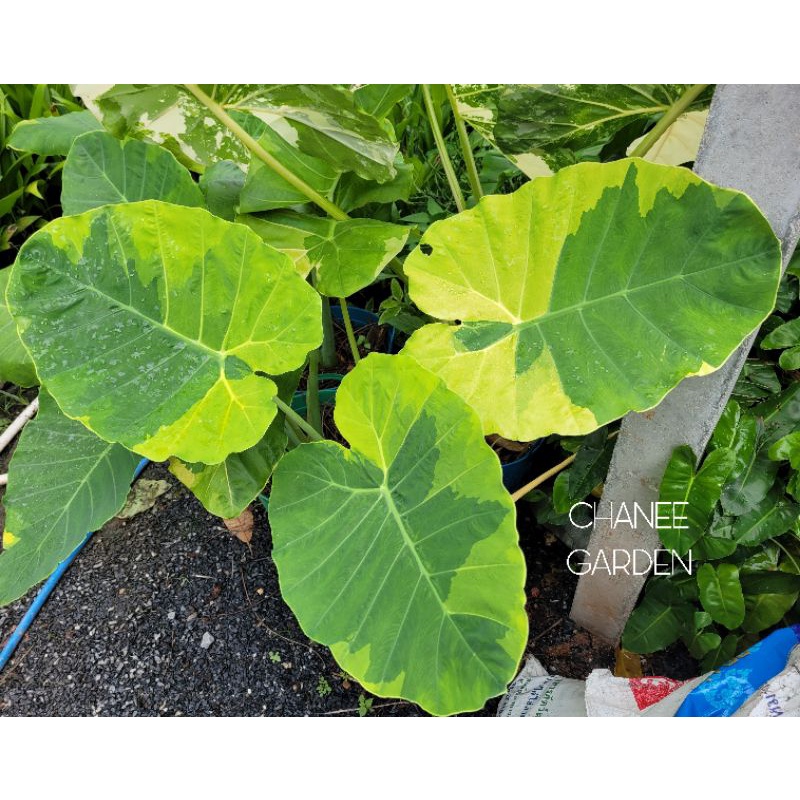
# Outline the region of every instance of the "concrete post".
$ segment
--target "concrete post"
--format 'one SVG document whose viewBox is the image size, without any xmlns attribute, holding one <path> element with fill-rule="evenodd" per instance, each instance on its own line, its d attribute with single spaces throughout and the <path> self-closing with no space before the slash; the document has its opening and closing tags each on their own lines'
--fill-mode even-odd
<svg viewBox="0 0 800 800">
<path fill-rule="evenodd" d="M 782 242 L 785 268 L 800 234 L 800 85 L 720 85 L 716 91 L 694 171 L 715 184 L 744 191 L 758 204 Z M 658 487 L 674 447 L 688 443 L 699 456 L 703 452 L 736 382 L 755 337 L 754 332 L 719 370 L 708 376 L 683 380 L 654 410 L 629 414 L 624 418 L 607 477 L 597 516 L 609 516 L 609 508 L 625 502 L 630 508 L 635 501 L 646 507 L 658 499 Z M 647 576 L 610 575 L 600 572 L 580 577 L 571 612 L 572 619 L 601 638 L 617 643 Z M 611 530 L 608 524 L 597 522 L 587 546 L 592 558 L 602 549 L 608 554 L 613 548 L 654 550 L 660 546 L 656 532 L 648 527 L 632 531 L 627 527 Z"/>
</svg>

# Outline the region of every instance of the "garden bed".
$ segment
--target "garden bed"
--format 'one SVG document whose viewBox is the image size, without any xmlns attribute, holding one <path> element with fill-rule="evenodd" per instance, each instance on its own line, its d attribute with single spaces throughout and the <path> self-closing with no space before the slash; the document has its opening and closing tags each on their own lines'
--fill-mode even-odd
<svg viewBox="0 0 800 800">
<path fill-rule="evenodd" d="M 171 486 L 152 509 L 126 521 L 113 519 L 91 541 L 61 581 L 0 678 L 0 715 L 17 715 L 346 715 L 358 715 L 360 696 L 372 701 L 369 715 L 413 716 L 424 714 L 414 703 L 373 697 L 341 672 L 327 648 L 308 640 L 279 593 L 265 511 L 255 504 L 256 527 L 250 547 L 236 540 L 161 466 L 151 465 L 142 477 L 167 480 Z M 576 578 L 565 569 L 566 548 L 553 536 L 536 528 L 523 503 L 520 507 L 521 540 L 528 564 L 526 591 L 531 629 L 528 651 L 553 672 L 582 679 L 595 667 L 614 668 L 614 652 L 567 619 Z M 690 678 L 694 663 L 676 647 L 644 665 L 646 673 Z M 6 640 L 36 591 L 0 611 L 0 640 Z M 494 715 L 498 700 L 490 700 L 479 714 Z M 207 650 L 202 647 L 206 633 L 214 638 Z"/>
</svg>

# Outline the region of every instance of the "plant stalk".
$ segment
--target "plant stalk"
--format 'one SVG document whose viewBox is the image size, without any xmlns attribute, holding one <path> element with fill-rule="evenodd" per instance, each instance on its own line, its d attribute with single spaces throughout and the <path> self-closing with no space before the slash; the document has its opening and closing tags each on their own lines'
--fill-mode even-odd
<svg viewBox="0 0 800 800">
<path fill-rule="evenodd" d="M 335 369 L 337 365 L 334 327 L 330 307 L 329 297 L 321 295 L 322 305 L 322 315 L 323 341 L 321 347 L 321 366 L 326 369 Z"/>
<path fill-rule="evenodd" d="M 301 434 L 289 419 L 284 417 L 286 435 L 294 447 L 298 446 L 302 443 Z"/>
<path fill-rule="evenodd" d="M 527 484 L 511 494 L 511 499 L 515 502 L 547 480 L 560 472 L 575 461 L 577 454 L 573 454 L 568 457 L 551 468 L 539 475 Z M 618 435 L 619 431 L 617 430 L 608 434 L 608 439 L 614 438 Z"/>
<path fill-rule="evenodd" d="M 296 412 L 276 395 L 272 399 L 278 408 L 284 413 L 285 417 L 293 423 L 305 433 L 313 440 L 322 441 L 325 437 L 321 434 Z"/>
<path fill-rule="evenodd" d="M 201 103 L 230 131 L 244 144 L 246 148 L 269 167 L 284 180 L 291 185 L 335 220 L 346 220 L 350 218 L 348 214 L 335 204 L 320 194 L 303 180 L 282 164 L 268 152 L 250 135 L 225 111 L 223 107 L 203 92 L 196 84 L 183 84 L 186 88 Z"/>
<path fill-rule="evenodd" d="M 318 430 L 322 429 L 319 395 L 319 349 L 315 349 L 309 353 L 309 362 L 306 393 L 306 403 L 307 409 L 306 418 L 308 423 L 313 427 Z"/>
<path fill-rule="evenodd" d="M 464 160 L 471 189 L 474 197 L 477 202 L 483 195 L 482 189 L 475 160 L 464 121 L 458 109 L 456 98 L 450 84 L 445 84 L 445 89 L 452 112 Z"/>
<path fill-rule="evenodd" d="M 339 298 L 340 307 L 342 311 L 343 321 L 348 341 L 354 361 L 355 366 L 359 363 L 361 359 L 354 333 L 349 311 L 345 298 Z"/>
<path fill-rule="evenodd" d="M 695 84 L 688 89 L 672 104 L 649 132 L 629 155 L 633 157 L 644 157 L 663 134 L 691 105 L 703 91 L 707 88 L 708 84 Z"/>
<path fill-rule="evenodd" d="M 440 159 L 450 188 L 459 212 L 465 210 L 466 206 L 463 194 L 445 144 L 441 129 L 437 120 L 434 106 L 430 91 L 430 85 L 421 84 L 423 98 L 431 129 L 433 133 Z"/>
</svg>

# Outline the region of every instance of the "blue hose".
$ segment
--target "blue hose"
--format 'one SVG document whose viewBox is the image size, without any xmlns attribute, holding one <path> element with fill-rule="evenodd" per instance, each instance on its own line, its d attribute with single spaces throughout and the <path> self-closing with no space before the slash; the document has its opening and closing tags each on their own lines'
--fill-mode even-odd
<svg viewBox="0 0 800 800">
<path fill-rule="evenodd" d="M 94 532 L 89 532 L 65 560 L 61 562 L 47 580 L 39 591 L 34 600 L 0 652 L 0 671 L 2 671 L 11 657 L 32 623 L 63 575 L 79 553 L 90 539 Z M 132 479 L 132 483 L 137 479 L 148 464 L 148 460 L 143 458 L 137 466 Z"/>
</svg>

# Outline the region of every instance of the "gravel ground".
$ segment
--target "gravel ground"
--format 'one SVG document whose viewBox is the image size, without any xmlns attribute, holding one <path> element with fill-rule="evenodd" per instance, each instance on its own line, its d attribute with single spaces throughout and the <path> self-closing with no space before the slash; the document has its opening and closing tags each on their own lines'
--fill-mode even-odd
<svg viewBox="0 0 800 800">
<path fill-rule="evenodd" d="M 309 642 L 279 594 L 275 569 L 269 554 L 268 525 L 262 508 L 255 509 L 256 529 L 250 547 L 235 539 L 159 466 L 149 466 L 142 477 L 170 480 L 171 488 L 151 510 L 125 522 L 114 520 L 93 538 L 59 584 L 0 678 L 0 715 L 221 715 L 226 716 L 356 714 L 363 688 L 343 675 L 325 647 Z M 32 595 L 0 611 L 0 642 L 6 639 L 30 602 Z M 412 704 L 375 698 L 369 714 L 419 715 L 423 712 Z"/>
<path fill-rule="evenodd" d="M 308 640 L 280 596 L 270 552 L 269 530 L 264 510 L 255 504 L 255 533 L 249 546 L 238 541 L 160 466 L 151 465 L 142 477 L 167 480 L 171 486 L 152 509 L 126 521 L 114 520 L 93 538 L 61 581 L 0 678 L 0 716 L 25 715 L 147 715 L 240 716 L 357 715 L 360 696 L 372 697 L 339 669 L 327 649 Z M 567 619 L 576 580 L 565 568 L 567 548 L 554 537 L 537 530 L 523 503 L 519 504 L 521 541 L 528 563 L 527 597 L 531 631 L 529 650 L 553 673 L 584 679 L 596 667 L 614 668 L 614 652 Z M 695 664 L 679 646 L 643 664 L 645 673 L 684 678 L 697 674 Z M 369 715 L 419 715 L 425 713 L 409 702 L 373 698 Z M 33 594 L 0 611 L 0 642 L 5 641 L 31 601 Z M 491 700 L 480 714 L 494 715 L 498 700 Z"/>
</svg>

